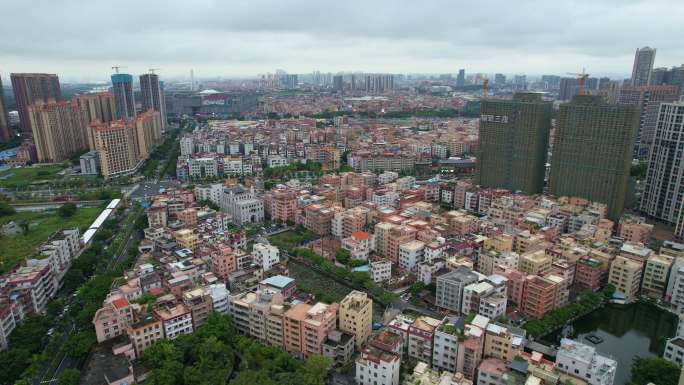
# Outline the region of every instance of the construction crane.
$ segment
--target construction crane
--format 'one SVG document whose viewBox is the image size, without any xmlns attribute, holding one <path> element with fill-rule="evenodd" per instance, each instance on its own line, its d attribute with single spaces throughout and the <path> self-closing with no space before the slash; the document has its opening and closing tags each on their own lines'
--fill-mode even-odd
<svg viewBox="0 0 684 385">
<path fill-rule="evenodd" d="M 125 66 L 112 66 L 111 69 L 115 70 L 116 73 L 119 73 L 119 69 L 122 68 L 128 68 Z"/>
<path fill-rule="evenodd" d="M 565 74 L 576 76 L 578 77 L 578 87 L 579 85 L 578 94 L 580 95 L 584 95 L 585 85 L 586 80 L 589 76 L 588 72 L 587 74 L 584 67 L 581 73 L 567 73 Z"/>
<path fill-rule="evenodd" d="M 486 77 L 484 77 L 483 80 L 483 99 L 488 97 L 488 87 L 489 79 Z"/>
<path fill-rule="evenodd" d="M 160 70 L 162 69 L 160 68 L 150 68 L 148 71 L 152 74 L 156 73 L 155 72 L 155 71 Z"/>
</svg>

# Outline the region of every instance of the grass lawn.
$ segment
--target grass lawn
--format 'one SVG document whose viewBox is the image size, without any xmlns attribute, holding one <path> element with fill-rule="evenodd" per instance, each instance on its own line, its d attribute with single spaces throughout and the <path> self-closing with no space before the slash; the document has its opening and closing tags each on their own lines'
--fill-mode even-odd
<svg viewBox="0 0 684 385">
<path fill-rule="evenodd" d="M 309 292 L 316 295 L 318 301 L 329 302 L 338 302 L 348 294 L 352 289 L 314 271 L 304 266 L 291 262 L 288 266 L 290 276 L 296 280 L 298 287 L 304 291 Z"/>
<path fill-rule="evenodd" d="M 7 235 L 0 235 L 0 273 L 4 273 L 25 258 L 33 253 L 35 249 L 48 239 L 54 232 L 64 229 L 78 227 L 82 234 L 89 226 L 103 209 L 96 207 L 90 207 L 86 208 L 79 208 L 74 216 L 67 218 L 60 218 L 55 211 L 33 212 L 18 212 L 10 216 L 0 218 L 0 225 L 14 220 L 18 225 L 23 221 L 28 221 L 30 226 L 27 234 Z"/>
<path fill-rule="evenodd" d="M 31 167 L 13 168 L 0 173 L 0 187 L 10 188 L 25 187 L 35 182 L 52 180 L 62 178 L 58 173 L 64 169 L 64 167 L 60 165 L 51 165 L 49 166 Z"/>
</svg>

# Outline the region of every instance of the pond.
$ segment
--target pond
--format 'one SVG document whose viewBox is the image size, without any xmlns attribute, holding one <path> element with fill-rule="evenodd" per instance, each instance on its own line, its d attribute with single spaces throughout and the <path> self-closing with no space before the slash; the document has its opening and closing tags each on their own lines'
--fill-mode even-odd
<svg viewBox="0 0 684 385">
<path fill-rule="evenodd" d="M 666 340 L 676 334 L 677 322 L 677 317 L 654 306 L 646 304 L 637 303 L 628 305 L 609 305 L 574 321 L 571 325 L 573 329 L 569 337 L 596 348 L 599 353 L 613 358 L 619 363 L 615 380 L 615 385 L 622 385 L 628 382 L 630 375 L 630 369 L 635 356 L 643 357 L 662 356 Z M 546 342 L 559 345 L 562 332 L 559 330 L 545 337 Z M 593 334 L 604 341 L 595 345 L 585 339 Z"/>
</svg>

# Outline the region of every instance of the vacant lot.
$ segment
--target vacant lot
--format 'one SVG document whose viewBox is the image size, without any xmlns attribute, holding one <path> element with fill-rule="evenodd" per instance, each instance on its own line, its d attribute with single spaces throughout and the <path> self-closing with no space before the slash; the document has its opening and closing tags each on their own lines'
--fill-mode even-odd
<svg viewBox="0 0 684 385">
<path fill-rule="evenodd" d="M 0 218 L 0 226 L 13 220 L 21 228 L 22 223 L 28 225 L 28 231 L 14 235 L 0 235 L 0 273 L 4 273 L 31 254 L 55 232 L 64 229 L 78 227 L 81 233 L 92 223 L 102 210 L 96 207 L 90 208 L 79 208 L 73 216 L 68 218 L 60 218 L 55 211 L 35 212 L 21 212 L 8 216 Z"/>
<path fill-rule="evenodd" d="M 348 294 L 352 289 L 316 272 L 305 266 L 290 261 L 288 268 L 291 277 L 295 279 L 299 288 L 303 291 L 309 292 L 316 295 L 317 300 L 325 302 L 338 302 Z"/>
<path fill-rule="evenodd" d="M 268 239 L 271 244 L 279 248 L 289 251 L 300 246 L 305 242 L 318 238 L 316 234 L 304 229 L 297 229 L 295 230 L 285 231 L 285 232 L 269 237 Z"/>
<path fill-rule="evenodd" d="M 59 174 L 64 168 L 62 165 L 52 165 L 51 166 L 29 167 L 16 168 L 10 169 L 0 173 L 0 187 L 9 188 L 14 188 L 25 187 L 33 183 L 38 183 L 44 181 L 48 181 L 61 178 Z"/>
</svg>

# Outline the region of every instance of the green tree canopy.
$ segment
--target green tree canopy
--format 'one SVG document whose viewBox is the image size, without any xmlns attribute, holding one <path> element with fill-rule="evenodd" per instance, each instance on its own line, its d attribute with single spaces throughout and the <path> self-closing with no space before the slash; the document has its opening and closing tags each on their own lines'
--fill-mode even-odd
<svg viewBox="0 0 684 385">
<path fill-rule="evenodd" d="M 634 361 L 631 370 L 631 379 L 630 384 L 635 385 L 645 385 L 649 383 L 653 383 L 659 385 L 677 385 L 680 377 L 681 369 L 677 364 L 666 360 L 660 357 L 655 357 L 643 358 L 637 357 Z"/>
<path fill-rule="evenodd" d="M 66 218 L 71 217 L 76 213 L 77 209 L 76 205 L 72 203 L 67 203 L 59 207 L 57 211 L 59 216 L 63 218 Z"/>
<path fill-rule="evenodd" d="M 80 381 L 80 371 L 76 369 L 69 368 L 64 370 L 58 379 L 58 385 L 78 385 Z"/>
</svg>

